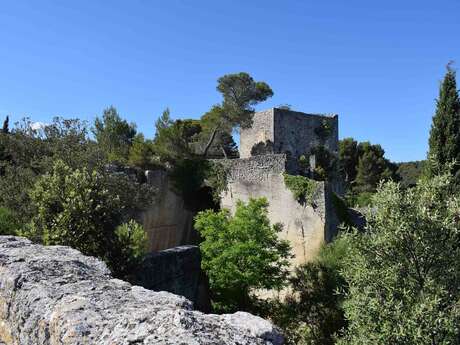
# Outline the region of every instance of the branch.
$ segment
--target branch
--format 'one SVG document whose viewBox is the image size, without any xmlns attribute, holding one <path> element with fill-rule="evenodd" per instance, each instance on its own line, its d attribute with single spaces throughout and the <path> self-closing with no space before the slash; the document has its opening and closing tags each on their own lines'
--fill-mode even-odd
<svg viewBox="0 0 460 345">
<path fill-rule="evenodd" d="M 219 128 L 219 126 L 216 126 L 213 131 L 209 140 L 203 152 L 203 157 L 207 157 L 208 152 L 215 139 L 217 132 Z"/>
</svg>

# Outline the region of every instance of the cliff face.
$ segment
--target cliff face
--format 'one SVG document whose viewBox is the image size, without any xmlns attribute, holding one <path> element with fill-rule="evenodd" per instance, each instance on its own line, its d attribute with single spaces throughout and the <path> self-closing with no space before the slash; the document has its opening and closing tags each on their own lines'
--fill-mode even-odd
<svg viewBox="0 0 460 345">
<path fill-rule="evenodd" d="M 329 200 L 331 192 L 324 182 L 317 182 L 318 187 L 315 193 L 315 205 L 302 205 L 295 198 L 284 182 L 283 173 L 291 173 L 290 161 L 284 154 L 268 154 L 243 159 L 225 160 L 221 162 L 228 170 L 228 181 L 227 190 L 221 195 L 221 206 L 235 212 L 238 199 L 246 202 L 251 198 L 266 197 L 269 203 L 268 214 L 271 224 L 278 223 L 283 224 L 283 230 L 279 233 L 279 237 L 288 241 L 291 245 L 294 256 L 291 260 L 293 268 L 314 259 L 323 243 L 331 240 L 336 233 L 337 227 L 334 210 Z"/>
<path fill-rule="evenodd" d="M 209 312 L 211 308 L 209 289 L 207 277 L 201 269 L 201 255 L 198 246 L 189 245 L 187 246 L 180 246 L 152 253 L 147 254 L 135 275 L 136 279 L 135 283 L 150 290 L 159 291 L 167 291 L 185 297 L 193 303 L 195 309 L 205 312 Z"/>
<path fill-rule="evenodd" d="M 20 345 L 63 344 L 198 344 L 282 344 L 282 338 L 269 322 L 250 314 L 241 312 L 229 315 L 208 315 L 192 310 L 191 304 L 187 299 L 165 292 L 155 292 L 112 278 L 104 263 L 94 258 L 85 256 L 73 249 L 61 246 L 53 246 L 47 247 L 34 244 L 24 238 L 0 236 L 0 343 Z"/>
</svg>

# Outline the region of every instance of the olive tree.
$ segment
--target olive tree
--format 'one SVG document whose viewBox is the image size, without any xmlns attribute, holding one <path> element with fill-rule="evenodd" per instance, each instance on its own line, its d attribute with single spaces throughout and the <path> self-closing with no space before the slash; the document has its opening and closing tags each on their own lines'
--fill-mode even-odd
<svg viewBox="0 0 460 345">
<path fill-rule="evenodd" d="M 460 197 L 452 193 L 451 180 L 450 175 L 440 175 L 430 179 L 421 180 L 417 186 L 408 190 L 403 190 L 398 183 L 390 182 L 380 187 L 373 199 L 373 209 L 366 234 L 352 234 L 349 243 L 353 244 L 349 250 L 343 272 L 349 288 L 344 305 L 345 314 L 349 322 L 348 331 L 339 344 L 457 344 L 460 338 L 460 245 Z"/>
</svg>

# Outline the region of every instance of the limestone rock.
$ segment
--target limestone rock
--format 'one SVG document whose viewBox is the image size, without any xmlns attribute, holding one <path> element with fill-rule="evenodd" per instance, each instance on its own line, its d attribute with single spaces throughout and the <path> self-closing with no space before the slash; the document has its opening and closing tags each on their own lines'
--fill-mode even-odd
<svg viewBox="0 0 460 345">
<path fill-rule="evenodd" d="M 211 307 L 210 302 L 208 280 L 201 268 L 201 255 L 198 247 L 191 245 L 185 245 L 147 254 L 135 275 L 136 279 L 135 283 L 150 290 L 159 291 L 166 291 L 183 296 L 193 302 L 194 308 L 205 312 L 209 312 Z"/>
<path fill-rule="evenodd" d="M 112 278 L 105 264 L 97 259 L 85 256 L 76 250 L 62 246 L 40 246 L 20 237 L 0 236 L 0 340 L 8 345 L 77 344 L 125 345 L 132 344 L 267 344 L 282 344 L 283 339 L 269 322 L 258 317 L 245 313 L 237 313 L 230 315 L 208 315 L 192 310 L 191 303 L 185 298 L 165 292 L 155 292 Z"/>
</svg>

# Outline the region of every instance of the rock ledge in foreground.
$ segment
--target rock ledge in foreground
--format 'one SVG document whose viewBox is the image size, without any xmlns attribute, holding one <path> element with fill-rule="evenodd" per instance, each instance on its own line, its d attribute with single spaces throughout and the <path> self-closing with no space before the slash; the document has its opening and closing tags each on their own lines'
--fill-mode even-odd
<svg viewBox="0 0 460 345">
<path fill-rule="evenodd" d="M 221 345 L 232 344 L 246 345 L 253 344 L 283 344 L 283 338 L 269 322 L 253 315 L 241 312 L 225 315 L 215 315 L 205 314 L 192 310 L 192 304 L 186 298 L 165 292 L 155 292 L 112 278 L 109 271 L 103 262 L 95 258 L 85 256 L 76 250 L 62 246 L 45 246 L 34 244 L 23 238 L 7 236 L 0 236 L 0 341 L 8 345 L 75 344 L 126 345 L 131 344 L 191 344 L 196 345 L 217 344 Z"/>
</svg>

